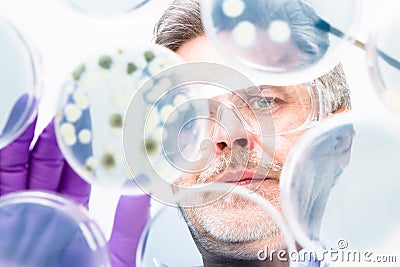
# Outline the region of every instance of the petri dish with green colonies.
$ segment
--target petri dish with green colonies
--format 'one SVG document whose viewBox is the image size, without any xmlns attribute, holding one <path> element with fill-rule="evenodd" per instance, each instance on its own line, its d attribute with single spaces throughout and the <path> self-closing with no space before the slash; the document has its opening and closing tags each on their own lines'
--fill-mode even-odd
<svg viewBox="0 0 400 267">
<path fill-rule="evenodd" d="M 107 243 L 101 231 L 97 225 L 88 215 L 87 211 L 73 202 L 57 195 L 36 191 L 27 191 L 9 194 L 0 198 L 0 218 L 1 222 L 0 229 L 1 238 L 0 243 L 0 265 L 6 267 L 20 266 L 41 267 L 61 267 L 74 266 L 97 267 L 111 267 Z"/>
<path fill-rule="evenodd" d="M 282 206 L 290 228 L 299 244 L 312 251 L 338 251 L 346 254 L 328 266 L 365 266 L 367 261 L 374 262 L 376 255 L 399 256 L 400 215 L 398 210 L 400 183 L 398 171 L 398 160 L 400 156 L 400 139 L 399 134 L 400 126 L 395 116 L 386 110 L 386 116 L 373 117 L 352 111 L 347 113 L 333 116 L 306 132 L 292 150 L 284 165 L 280 181 Z M 388 261 L 386 266 L 396 266 L 396 263 Z"/>
<path fill-rule="evenodd" d="M 143 46 L 104 50 L 88 57 L 80 63 L 72 70 L 62 88 L 57 107 L 55 126 L 58 143 L 66 159 L 78 174 L 91 184 L 98 184 L 125 194 L 139 194 L 143 193 L 137 186 L 125 163 L 122 139 L 125 113 L 133 96 L 143 83 L 160 71 L 164 69 L 181 63 L 182 59 L 170 50 L 154 44 Z"/>
<path fill-rule="evenodd" d="M 14 140 L 28 127 L 35 117 L 37 113 L 37 106 L 39 97 L 40 85 L 39 79 L 38 56 L 36 50 L 22 33 L 14 25 L 10 20 L 0 14 L 0 78 L 0 149 L 6 146 Z"/>
<path fill-rule="evenodd" d="M 75 9 L 81 12 L 91 15 L 99 16 L 120 14 L 128 12 L 133 11 L 147 3 L 150 0 L 113 0 L 115 1 L 103 0 L 62 0 Z"/>
<path fill-rule="evenodd" d="M 340 0 L 336 1 L 324 0 L 298 1 L 286 0 L 207 0 L 201 2 L 201 14 L 206 33 L 213 41 L 225 59 L 239 69 L 251 71 L 255 75 L 263 77 L 269 85 L 292 85 L 310 81 L 326 73 L 339 63 L 341 54 L 350 45 L 354 35 L 357 31 L 361 12 L 361 1 L 355 0 Z"/>
</svg>

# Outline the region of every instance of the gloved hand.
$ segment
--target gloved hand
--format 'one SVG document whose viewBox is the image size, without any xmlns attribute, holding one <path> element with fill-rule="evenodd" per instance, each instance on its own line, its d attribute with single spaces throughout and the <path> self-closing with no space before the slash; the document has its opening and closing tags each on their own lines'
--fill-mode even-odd
<svg viewBox="0 0 400 267">
<path fill-rule="evenodd" d="M 132 267 L 136 266 L 136 251 L 140 237 L 150 217 L 150 197 L 146 194 L 141 196 L 122 196 L 119 201 L 116 211 L 113 229 L 108 245 L 111 253 L 111 259 L 112 267 Z"/>
<path fill-rule="evenodd" d="M 45 128 L 31 152 L 29 148 L 34 135 L 36 119 L 20 137 L 6 147 L 0 150 L 0 196 L 13 192 L 24 190 L 42 190 L 60 193 L 67 198 L 87 207 L 90 194 L 90 185 L 79 177 L 63 157 L 57 143 L 52 122 Z M 136 247 L 141 233 L 149 218 L 149 206 L 150 198 L 145 196 L 121 197 L 116 213 L 112 235 L 109 244 L 109 248 L 113 267 L 135 266 Z M 27 214 L 23 209 L 16 213 L 10 213 L 8 218 L 3 217 L 0 222 L 2 229 L 19 229 L 16 236 L 12 236 L 12 240 L 19 240 L 15 238 L 32 234 L 36 238 L 38 233 L 43 233 L 40 240 L 44 243 L 45 237 L 60 232 L 60 227 L 54 227 L 54 222 L 60 221 L 53 216 L 46 213 L 35 212 L 36 223 L 25 220 L 23 216 Z M 82 242 L 78 242 L 74 235 L 78 229 L 60 236 L 67 238 L 59 241 L 66 246 L 65 251 L 80 251 L 79 247 Z M 15 246 L 14 254 L 27 255 L 29 247 Z M 74 253 L 65 253 L 70 259 L 74 258 Z M 39 247 L 38 240 L 34 239 L 33 246 Z M 91 265 L 80 265 L 87 267 Z M 78 267 L 79 265 L 69 265 Z"/>
<path fill-rule="evenodd" d="M 25 130 L 25 132 L 12 143 L 0 151 L 0 196 L 13 192 L 30 189 L 31 190 L 42 190 L 60 193 L 72 200 L 87 207 L 90 194 L 90 185 L 79 177 L 65 160 L 58 146 L 55 136 L 53 122 L 48 125 L 40 136 L 32 151 L 28 150 L 33 139 L 36 120 Z"/>
</svg>

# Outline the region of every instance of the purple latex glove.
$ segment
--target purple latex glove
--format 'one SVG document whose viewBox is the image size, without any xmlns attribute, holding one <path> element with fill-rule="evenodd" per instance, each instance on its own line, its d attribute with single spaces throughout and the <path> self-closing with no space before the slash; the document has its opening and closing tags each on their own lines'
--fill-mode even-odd
<svg viewBox="0 0 400 267">
<path fill-rule="evenodd" d="M 122 196 L 119 201 L 114 220 L 114 225 L 111 237 L 108 245 L 111 252 L 111 262 L 113 267 L 132 267 L 136 266 L 136 251 L 140 237 L 150 217 L 150 197 L 146 195 L 142 195 L 140 196 Z"/>
<path fill-rule="evenodd" d="M 55 137 L 53 121 L 48 125 L 40 136 L 32 151 L 28 150 L 35 132 L 36 119 L 25 131 L 23 134 L 12 143 L 0 151 L 0 196 L 9 193 L 27 189 L 38 190 L 43 190 L 60 193 L 72 200 L 87 207 L 90 194 L 90 185 L 79 177 L 72 169 L 63 157 L 59 148 Z"/>
<path fill-rule="evenodd" d="M 75 172 L 64 158 L 57 143 L 53 121 L 48 125 L 40 136 L 32 151 L 29 150 L 34 134 L 36 120 L 27 128 L 23 134 L 8 146 L 0 150 L 0 197 L 5 194 L 29 189 L 60 193 L 71 200 L 87 207 L 90 195 L 90 185 Z M 136 250 L 140 236 L 149 218 L 150 197 L 143 195 L 130 197 L 126 196 L 121 197 L 115 216 L 113 231 L 109 244 L 113 267 L 135 266 Z M 38 245 L 41 238 L 43 247 L 47 246 L 45 235 L 50 236 L 58 236 L 59 244 L 59 251 L 72 250 L 82 251 L 78 245 L 66 247 L 60 246 L 62 240 L 66 240 L 69 238 L 60 238 L 58 233 L 51 230 L 56 224 L 48 220 L 49 216 L 41 216 L 40 212 L 24 209 L 23 212 L 4 213 L 1 222 L 3 233 L 10 233 L 10 240 L 19 245 L 16 251 L 26 255 L 21 245 L 33 241 Z M 1 134 L 5 135 L 13 129 L 15 123 L 21 115 L 22 108 L 26 105 L 27 97 L 24 95 L 17 101 Z M 75 128 L 91 128 L 90 111 L 85 109 L 80 120 L 75 123 Z M 92 154 L 91 145 L 81 146 L 75 146 L 83 160 Z M 37 225 L 41 226 L 48 230 L 44 233 L 34 225 L 33 221 L 38 221 Z M 27 214 L 32 214 L 33 216 L 28 223 L 20 217 L 27 218 Z M 20 236 L 21 233 L 31 233 L 26 236 Z M 6 248 L 12 242 L 8 241 L 5 244 Z M 66 227 L 56 227 L 57 229 Z M 41 257 L 40 253 L 36 256 Z"/>
<path fill-rule="evenodd" d="M 0 196 L 9 193 L 28 189 L 37 190 L 43 190 L 61 193 L 68 198 L 87 207 L 90 194 L 90 185 L 76 174 L 64 158 L 58 146 L 54 130 L 53 121 L 48 125 L 40 136 L 32 151 L 28 151 L 34 134 L 36 119 L 27 129 L 24 133 L 11 144 L 0 151 Z M 122 196 L 117 207 L 112 235 L 109 243 L 112 265 L 114 267 L 119 267 L 136 266 L 136 250 L 140 236 L 149 218 L 150 197 L 146 195 L 140 196 Z"/>
</svg>

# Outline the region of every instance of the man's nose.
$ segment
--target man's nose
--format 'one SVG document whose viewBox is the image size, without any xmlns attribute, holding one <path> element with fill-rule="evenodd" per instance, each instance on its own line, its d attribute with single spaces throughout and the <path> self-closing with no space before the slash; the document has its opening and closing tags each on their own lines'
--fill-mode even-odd
<svg viewBox="0 0 400 267">
<path fill-rule="evenodd" d="M 254 146 L 254 141 L 252 135 L 246 128 L 245 123 L 234 108 L 227 106 L 223 106 L 225 107 L 220 107 L 214 126 L 213 140 L 216 146 L 217 152 L 221 152 L 225 149 L 242 148 L 247 148 L 252 150 Z"/>
</svg>

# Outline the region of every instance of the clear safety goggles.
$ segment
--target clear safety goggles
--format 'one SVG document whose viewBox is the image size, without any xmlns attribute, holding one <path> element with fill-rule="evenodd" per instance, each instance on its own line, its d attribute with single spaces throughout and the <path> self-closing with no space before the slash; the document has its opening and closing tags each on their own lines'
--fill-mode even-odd
<svg viewBox="0 0 400 267">
<path fill-rule="evenodd" d="M 276 86 L 262 85 L 228 92 L 212 88 L 219 94 L 209 100 L 209 112 L 210 119 L 215 120 L 216 124 L 226 128 L 236 125 L 253 134 L 264 136 L 282 135 L 306 129 L 310 127 L 323 118 L 326 114 L 326 103 L 321 85 L 317 80 L 306 84 L 291 86 Z M 215 126 L 213 136 L 217 135 Z"/>
<path fill-rule="evenodd" d="M 164 132 L 172 124 L 184 131 L 192 128 L 193 123 L 200 120 L 207 131 L 208 137 L 217 135 L 217 128 L 221 128 L 228 132 L 235 127 L 255 135 L 264 136 L 284 135 L 309 128 L 326 116 L 328 110 L 323 85 L 316 79 L 315 81 L 303 84 L 291 86 L 278 86 L 260 85 L 237 89 L 229 88 L 217 83 L 202 83 L 192 82 L 177 86 L 172 89 L 158 101 L 150 113 L 147 126 L 155 124 L 153 120 L 163 120 Z M 184 122 L 178 125 L 178 121 Z"/>
</svg>

